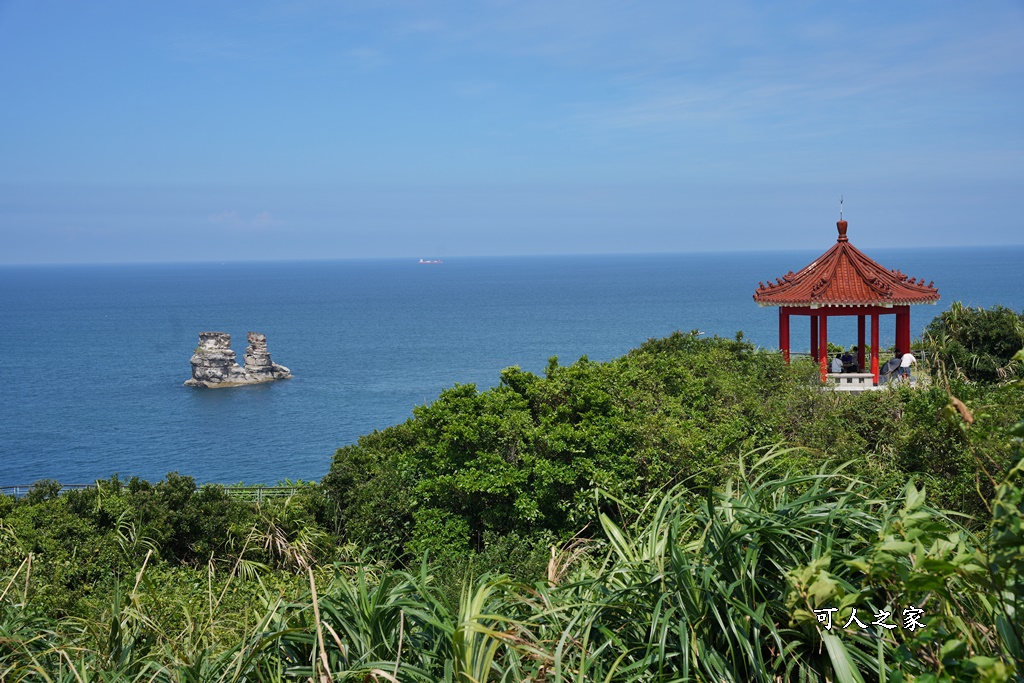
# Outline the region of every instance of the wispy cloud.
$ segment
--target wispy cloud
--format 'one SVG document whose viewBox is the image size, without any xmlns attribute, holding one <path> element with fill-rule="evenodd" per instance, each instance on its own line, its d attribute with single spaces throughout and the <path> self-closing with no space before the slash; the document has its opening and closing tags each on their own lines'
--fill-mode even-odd
<svg viewBox="0 0 1024 683">
<path fill-rule="evenodd" d="M 945 114 L 969 103 L 971 94 L 981 82 L 1008 74 L 1024 79 L 1017 28 L 999 28 L 967 35 L 951 35 L 928 23 L 891 30 L 843 27 L 835 24 L 814 24 L 793 29 L 806 37 L 807 45 L 790 51 L 751 50 L 743 60 L 724 65 L 708 64 L 706 69 L 697 72 L 667 68 L 624 79 L 619 98 L 588 107 L 580 118 L 594 125 L 613 128 L 662 127 L 772 121 L 799 130 L 809 118 L 828 128 L 831 123 L 898 126 L 911 124 L 931 104 L 933 115 Z"/>
<path fill-rule="evenodd" d="M 497 84 L 491 81 L 475 80 L 473 81 L 463 81 L 457 82 L 452 85 L 455 94 L 462 98 L 471 99 L 476 99 L 485 97 L 490 95 L 497 90 Z"/>
<path fill-rule="evenodd" d="M 191 35 L 181 35 L 170 38 L 167 43 L 167 48 L 173 57 L 181 61 L 196 61 L 223 60 L 232 61 L 248 59 L 253 56 L 252 47 L 234 38 L 205 34 L 193 34 Z"/>
<path fill-rule="evenodd" d="M 409 21 L 399 24 L 394 30 L 394 34 L 401 37 L 428 34 L 436 34 L 444 32 L 448 27 L 446 22 L 436 18 L 424 18 Z"/>
<path fill-rule="evenodd" d="M 271 215 L 269 211 L 263 210 L 247 217 L 236 210 L 223 210 L 208 216 L 209 222 L 223 227 L 230 230 L 243 231 L 267 231 L 276 229 L 285 225 L 285 223 Z"/>
<path fill-rule="evenodd" d="M 366 46 L 362 46 L 349 49 L 344 53 L 349 62 L 357 68 L 363 70 L 370 70 L 379 68 L 388 65 L 391 61 L 385 52 L 377 48 Z"/>
</svg>

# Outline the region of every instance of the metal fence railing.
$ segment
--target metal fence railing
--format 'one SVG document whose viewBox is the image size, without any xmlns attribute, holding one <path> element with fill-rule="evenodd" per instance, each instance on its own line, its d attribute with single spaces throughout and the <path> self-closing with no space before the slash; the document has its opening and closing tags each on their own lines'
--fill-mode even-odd
<svg viewBox="0 0 1024 683">
<path fill-rule="evenodd" d="M 31 491 L 35 487 L 34 483 L 29 485 L 18 485 L 0 486 L 0 495 L 4 495 L 18 497 L 22 497 Z M 60 486 L 60 491 L 88 489 L 95 487 L 95 484 L 65 484 Z"/>
<path fill-rule="evenodd" d="M 286 498 L 295 495 L 298 491 L 300 487 L 294 486 L 258 486 L 246 487 L 230 486 L 222 488 L 228 496 L 235 499 L 255 502 L 259 502 L 271 498 Z"/>
<path fill-rule="evenodd" d="M 212 486 L 221 488 L 231 498 L 259 503 L 270 498 L 285 498 L 295 495 L 301 487 L 297 486 L 226 486 L 218 484 L 205 484 L 200 488 Z M 27 485 L 12 485 L 0 486 L 0 495 L 11 496 L 18 498 L 25 496 L 37 486 L 33 484 Z M 97 484 L 59 484 L 59 493 L 68 491 L 95 488 Z"/>
</svg>

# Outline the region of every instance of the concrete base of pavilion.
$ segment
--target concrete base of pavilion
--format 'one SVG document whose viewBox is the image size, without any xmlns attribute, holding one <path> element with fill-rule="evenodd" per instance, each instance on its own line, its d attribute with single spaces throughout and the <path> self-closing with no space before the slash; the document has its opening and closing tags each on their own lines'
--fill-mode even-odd
<svg viewBox="0 0 1024 683">
<path fill-rule="evenodd" d="M 894 377 L 890 379 L 884 375 L 880 378 L 879 384 L 875 384 L 875 375 L 870 372 L 867 373 L 827 373 L 824 388 L 843 393 L 857 394 L 869 391 L 883 390 L 896 386 L 907 385 L 913 388 L 918 385 L 917 377 L 901 378 Z"/>
</svg>

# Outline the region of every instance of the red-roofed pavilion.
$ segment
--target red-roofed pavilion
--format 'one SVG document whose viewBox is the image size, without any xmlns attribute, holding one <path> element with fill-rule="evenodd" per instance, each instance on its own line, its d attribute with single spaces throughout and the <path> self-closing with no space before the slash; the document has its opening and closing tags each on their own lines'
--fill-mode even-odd
<svg viewBox="0 0 1024 683">
<path fill-rule="evenodd" d="M 810 316 L 811 355 L 818 360 L 824 382 L 829 368 L 827 322 L 830 316 L 858 316 L 858 365 L 865 368 L 865 336 L 867 315 L 871 317 L 871 371 L 877 386 L 879 378 L 879 315 L 896 315 L 896 347 L 903 352 L 909 351 L 911 341 L 909 305 L 923 303 L 934 304 L 940 296 L 932 281 L 927 285 L 896 270 L 887 270 L 848 242 L 846 220 L 839 220 L 837 224 L 839 236 L 836 244 L 817 259 L 797 273 L 791 271 L 774 283 L 761 284 L 752 296 L 759 306 L 779 306 L 779 345 L 788 363 L 790 355 L 790 315 Z"/>
</svg>

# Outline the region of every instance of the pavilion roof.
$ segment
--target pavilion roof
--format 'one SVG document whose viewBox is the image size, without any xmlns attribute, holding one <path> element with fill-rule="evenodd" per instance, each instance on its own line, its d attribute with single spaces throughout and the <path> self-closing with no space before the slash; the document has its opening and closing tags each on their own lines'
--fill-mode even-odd
<svg viewBox="0 0 1024 683">
<path fill-rule="evenodd" d="M 847 222 L 841 219 L 837 224 L 839 236 L 836 244 L 814 261 L 795 274 L 791 271 L 773 283 L 762 283 L 752 296 L 758 304 L 764 306 L 867 306 L 871 305 L 933 303 L 940 298 L 933 281 L 926 284 L 897 270 L 886 269 L 849 243 L 847 236 Z"/>
</svg>

